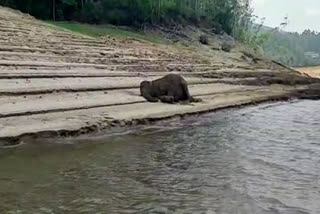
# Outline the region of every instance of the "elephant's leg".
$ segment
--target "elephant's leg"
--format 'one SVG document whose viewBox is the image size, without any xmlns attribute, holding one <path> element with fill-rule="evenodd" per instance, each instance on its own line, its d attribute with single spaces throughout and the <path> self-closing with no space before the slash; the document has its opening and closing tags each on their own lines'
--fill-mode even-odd
<svg viewBox="0 0 320 214">
<path fill-rule="evenodd" d="M 202 102 L 202 99 L 198 98 L 195 98 L 190 95 L 187 84 L 186 82 L 183 82 L 182 85 L 184 95 L 184 99 L 187 101 L 192 102 Z"/>
<path fill-rule="evenodd" d="M 161 102 L 166 103 L 170 103 L 170 104 L 174 103 L 174 97 L 172 96 L 161 96 L 160 98 Z"/>
<path fill-rule="evenodd" d="M 199 103 L 197 102 L 201 102 L 204 101 L 200 98 L 198 98 L 190 97 L 190 102 Z"/>
</svg>

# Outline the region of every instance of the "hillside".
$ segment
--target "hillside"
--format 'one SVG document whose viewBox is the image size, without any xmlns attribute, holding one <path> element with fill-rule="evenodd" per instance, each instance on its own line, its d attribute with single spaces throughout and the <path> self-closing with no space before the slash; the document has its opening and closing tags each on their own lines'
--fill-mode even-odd
<svg viewBox="0 0 320 214">
<path fill-rule="evenodd" d="M 290 66 L 299 67 L 316 66 L 320 64 L 320 59 L 319 55 L 320 51 L 320 33 L 314 32 L 316 31 L 306 30 L 302 33 L 292 32 L 287 32 L 282 30 L 269 28 L 270 27 L 262 27 L 259 33 L 257 33 L 258 37 L 263 38 L 261 46 L 262 51 L 265 57 L 278 61 L 282 63 Z"/>
<path fill-rule="evenodd" d="M 180 115 L 210 111 L 220 108 L 252 103 L 278 98 L 285 98 L 294 93 L 299 89 L 303 90 L 309 87 L 305 85 L 317 81 L 271 61 L 260 59 L 244 51 L 239 45 L 229 53 L 216 49 L 224 39 L 214 35 L 208 35 L 212 42 L 211 46 L 202 45 L 195 40 L 190 46 L 158 44 L 131 38 L 102 37 L 98 39 L 72 32 L 37 20 L 32 17 L 0 6 L 0 139 L 4 139 L 3 144 L 11 143 L 25 136 L 64 136 L 84 134 L 115 126 L 132 125 Z M 148 103 L 139 94 L 139 85 L 141 81 L 155 79 L 169 73 L 179 73 L 186 79 L 190 86 L 191 94 L 202 98 L 205 102 L 191 105 L 169 105 L 158 103 Z M 298 87 L 297 83 L 304 84 Z"/>
</svg>

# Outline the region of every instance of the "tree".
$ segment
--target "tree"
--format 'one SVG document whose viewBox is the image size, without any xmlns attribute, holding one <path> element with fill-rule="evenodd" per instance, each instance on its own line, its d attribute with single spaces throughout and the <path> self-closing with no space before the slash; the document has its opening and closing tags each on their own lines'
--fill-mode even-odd
<svg viewBox="0 0 320 214">
<path fill-rule="evenodd" d="M 41 19 L 66 20 L 94 23 L 109 23 L 118 25 L 141 26 L 148 24 L 161 25 L 168 26 L 170 23 L 175 25 L 181 22 L 193 24 L 197 24 L 203 20 L 207 23 L 211 23 L 212 27 L 216 26 L 220 26 L 222 30 L 230 34 L 237 36 L 238 29 L 245 28 L 251 18 L 249 0 L 54 0 L 50 1 L 38 0 L 0 0 L 0 4 L 12 7 L 28 13 Z"/>
<path fill-rule="evenodd" d="M 52 0 L 52 7 L 53 21 L 56 21 L 56 11 L 55 13 L 56 9 L 56 2 L 55 1 L 57 0 Z"/>
</svg>

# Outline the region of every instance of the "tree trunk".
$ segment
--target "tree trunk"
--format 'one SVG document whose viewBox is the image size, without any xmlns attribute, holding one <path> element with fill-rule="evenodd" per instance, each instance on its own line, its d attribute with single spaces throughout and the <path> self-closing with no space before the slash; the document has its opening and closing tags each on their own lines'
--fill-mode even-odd
<svg viewBox="0 0 320 214">
<path fill-rule="evenodd" d="M 52 1 L 53 6 L 52 7 L 53 20 L 55 23 L 56 19 L 56 15 L 55 10 L 56 12 L 55 6 L 56 8 L 55 0 Z"/>
</svg>

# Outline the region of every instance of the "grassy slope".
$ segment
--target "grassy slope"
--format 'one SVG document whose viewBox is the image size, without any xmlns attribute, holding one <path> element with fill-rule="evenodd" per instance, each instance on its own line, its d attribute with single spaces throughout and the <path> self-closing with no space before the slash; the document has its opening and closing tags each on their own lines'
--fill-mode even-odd
<svg viewBox="0 0 320 214">
<path fill-rule="evenodd" d="M 139 32 L 135 32 L 126 30 L 119 29 L 103 25 L 92 25 L 79 23 L 63 22 L 46 22 L 55 25 L 59 27 L 63 28 L 79 33 L 89 36 L 94 37 L 110 36 L 117 37 L 126 37 L 139 39 L 144 40 L 155 43 L 166 43 L 166 40 L 162 38 L 145 34 Z"/>
</svg>

